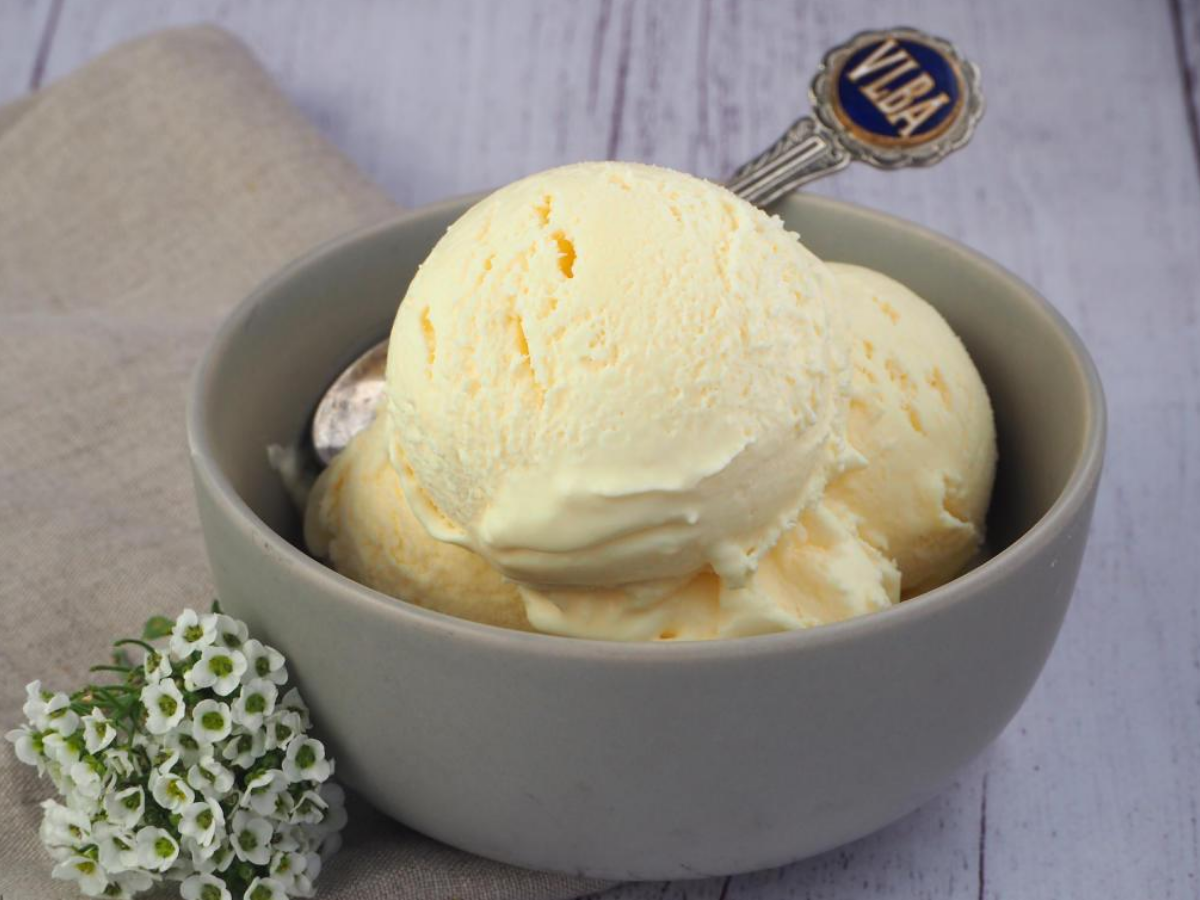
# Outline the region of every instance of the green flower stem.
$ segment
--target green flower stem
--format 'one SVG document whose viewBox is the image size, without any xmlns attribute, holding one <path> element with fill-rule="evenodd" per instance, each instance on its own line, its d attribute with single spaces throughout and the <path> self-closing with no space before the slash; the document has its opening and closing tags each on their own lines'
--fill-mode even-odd
<svg viewBox="0 0 1200 900">
<path fill-rule="evenodd" d="M 115 705 L 123 704 L 128 701 L 129 697 L 134 694 L 138 693 L 138 689 L 132 685 L 123 684 L 110 686 L 106 685 L 100 686 L 93 686 L 91 692 L 102 699 Z"/>
<path fill-rule="evenodd" d="M 143 640 L 132 638 L 126 638 L 114 642 L 113 647 L 119 647 L 129 645 L 136 645 L 141 647 L 151 653 L 158 653 L 155 647 Z"/>
<path fill-rule="evenodd" d="M 110 671 L 119 672 L 127 674 L 131 672 L 135 671 L 135 667 L 130 666 L 108 665 L 95 665 L 90 667 L 89 671 Z"/>
</svg>

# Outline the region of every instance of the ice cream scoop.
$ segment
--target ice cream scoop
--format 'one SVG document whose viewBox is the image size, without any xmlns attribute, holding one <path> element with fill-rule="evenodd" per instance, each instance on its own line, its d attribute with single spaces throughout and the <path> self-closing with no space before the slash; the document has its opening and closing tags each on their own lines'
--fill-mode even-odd
<svg viewBox="0 0 1200 900">
<path fill-rule="evenodd" d="M 830 485 L 825 496 L 845 506 L 861 520 L 863 537 L 899 565 L 906 596 L 924 591 L 956 576 L 980 547 L 996 464 L 996 437 L 991 404 L 985 386 L 965 347 L 938 312 L 911 290 L 888 276 L 859 266 L 830 263 L 842 287 L 842 300 L 852 344 L 853 387 L 848 422 L 850 442 L 868 459 L 868 466 L 846 473 Z"/>
<path fill-rule="evenodd" d="M 397 315 L 388 359 L 386 401 L 368 431 L 358 435 L 321 477 L 307 506 L 306 537 L 309 548 L 350 578 L 435 609 L 489 623 L 608 638 L 709 637 L 811 625 L 813 617 L 746 584 L 762 557 L 819 497 L 829 479 L 858 458 L 844 442 L 850 371 L 835 282 L 828 269 L 776 220 L 716 185 L 673 171 L 635 164 L 596 163 L 551 170 L 511 185 L 478 203 L 446 232 L 413 279 Z"/>
<path fill-rule="evenodd" d="M 364 431 L 359 433 L 316 482 L 305 511 L 305 542 L 311 552 L 328 561 L 343 575 L 377 590 L 444 613 L 489 624 L 524 630 L 530 629 L 518 589 L 473 552 L 433 539 L 411 512 L 387 453 L 387 418 L 381 415 Z"/>
<path fill-rule="evenodd" d="M 413 513 L 388 453 L 390 422 L 383 414 L 341 454 L 321 478 L 308 509 L 308 546 L 354 580 L 437 610 L 491 624 L 569 636 L 624 640 L 705 640 L 811 627 L 883 609 L 908 596 L 955 576 L 980 543 L 995 461 L 995 438 L 987 392 L 962 344 L 932 307 L 895 280 L 858 266 L 831 264 L 845 321 L 852 381 L 846 434 L 862 459 L 832 480 L 823 493 L 759 560 L 753 575 L 736 584 L 706 565 L 673 585 L 610 582 L 590 586 L 514 584 L 474 553 L 432 538 Z"/>
<path fill-rule="evenodd" d="M 609 588 L 636 585 L 640 591 L 662 592 L 706 567 L 735 589 L 753 573 L 759 559 L 817 498 L 852 455 L 845 445 L 843 415 L 849 382 L 836 285 L 827 268 L 781 222 L 712 183 L 670 170 L 629 163 L 589 163 L 551 170 L 521 180 L 487 197 L 451 226 L 413 278 L 396 318 L 388 360 L 386 393 L 391 457 L 414 514 L 435 538 L 472 549 L 512 581 L 535 587 Z"/>
</svg>

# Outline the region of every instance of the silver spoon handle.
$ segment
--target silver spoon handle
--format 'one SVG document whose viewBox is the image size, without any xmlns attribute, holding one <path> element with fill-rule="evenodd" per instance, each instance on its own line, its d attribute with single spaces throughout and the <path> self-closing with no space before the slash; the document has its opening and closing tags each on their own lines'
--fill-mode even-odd
<svg viewBox="0 0 1200 900">
<path fill-rule="evenodd" d="M 726 185 L 729 190 L 755 205 L 766 206 L 803 185 L 844 168 L 853 158 L 828 129 L 811 116 L 804 116 L 796 121 L 776 142 L 737 170 Z"/>
</svg>

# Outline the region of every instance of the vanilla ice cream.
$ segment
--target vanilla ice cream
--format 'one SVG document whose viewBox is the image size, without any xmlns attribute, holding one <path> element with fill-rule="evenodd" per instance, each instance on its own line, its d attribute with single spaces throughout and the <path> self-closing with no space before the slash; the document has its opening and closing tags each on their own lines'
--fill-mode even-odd
<svg viewBox="0 0 1200 900">
<path fill-rule="evenodd" d="M 392 331 L 386 376 L 393 460 L 413 511 L 434 537 L 473 550 L 515 582 L 542 587 L 633 588 L 641 596 L 660 596 L 708 567 L 735 589 L 848 460 L 842 417 L 848 381 L 835 284 L 827 267 L 778 221 L 717 185 L 671 170 L 624 163 L 590 163 L 550 170 L 509 185 L 477 204 L 448 229 L 410 284 Z"/>
<path fill-rule="evenodd" d="M 353 439 L 317 480 L 308 500 L 305 518 L 305 540 L 311 552 L 329 562 L 342 575 L 382 592 L 451 615 L 495 625 L 526 630 L 530 628 L 518 589 L 473 552 L 433 539 L 411 513 L 387 453 L 387 417 L 377 416 L 372 425 Z"/>
<path fill-rule="evenodd" d="M 607 163 L 572 166 L 533 176 L 489 196 L 450 227 L 413 280 L 395 321 L 388 360 L 387 397 L 370 429 L 355 438 L 318 480 L 307 506 L 306 539 L 311 550 L 352 579 L 423 606 L 489 624 L 571 636 L 633 641 L 715 639 L 811 627 L 880 610 L 953 577 L 979 548 L 995 467 L 995 433 L 987 392 L 965 348 L 936 310 L 896 281 L 862 267 L 821 263 L 775 220 L 717 186 L 675 172 L 638 165 Z"/>
<path fill-rule="evenodd" d="M 569 636 L 631 641 L 662 640 L 703 640 L 744 636 L 807 628 L 888 608 L 900 599 L 900 574 L 893 562 L 859 536 L 857 518 L 838 504 L 822 502 L 806 511 L 798 525 L 788 530 L 761 560 L 757 572 L 740 587 L 734 588 L 706 568 L 679 588 L 662 597 L 644 596 L 621 588 L 539 590 L 521 587 L 529 623 L 538 631 Z"/>
<path fill-rule="evenodd" d="M 960 339 L 935 309 L 899 282 L 867 268 L 835 263 L 830 265 L 841 285 L 843 306 L 852 342 L 853 387 L 848 421 L 850 442 L 869 461 L 867 466 L 844 474 L 828 487 L 826 497 L 840 503 L 860 519 L 862 537 L 899 566 L 905 596 L 921 592 L 953 578 L 977 551 L 982 540 L 996 464 L 996 436 L 990 400 L 980 375 Z"/>
<path fill-rule="evenodd" d="M 851 346 L 852 387 L 848 425 L 849 442 L 866 459 L 832 480 L 821 498 L 762 558 L 755 574 L 735 588 L 705 571 L 665 597 L 642 597 L 620 589 L 588 590 L 521 588 L 529 621 L 537 630 L 574 636 L 603 636 L 620 640 L 708 639 L 804 628 L 848 618 L 886 607 L 954 577 L 980 547 L 995 467 L 995 431 L 987 391 L 962 343 L 934 308 L 897 281 L 863 267 L 832 263 Z"/>
</svg>

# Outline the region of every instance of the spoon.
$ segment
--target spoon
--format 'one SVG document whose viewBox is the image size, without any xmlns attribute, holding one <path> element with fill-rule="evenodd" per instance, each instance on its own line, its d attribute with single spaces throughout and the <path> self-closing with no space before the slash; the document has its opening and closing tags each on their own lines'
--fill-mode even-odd
<svg viewBox="0 0 1200 900">
<path fill-rule="evenodd" d="M 814 114 L 801 117 L 772 145 L 737 170 L 724 186 L 752 204 L 767 206 L 806 183 L 838 171 L 856 159 L 884 169 L 931 165 L 968 142 L 983 111 L 978 69 L 946 41 L 908 27 L 862 32 L 827 53 L 811 83 L 809 94 Z M 324 394 L 314 413 L 310 434 L 312 455 L 323 467 L 371 422 L 385 389 L 386 340 L 370 348 L 337 377 Z"/>
</svg>

